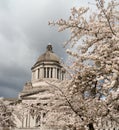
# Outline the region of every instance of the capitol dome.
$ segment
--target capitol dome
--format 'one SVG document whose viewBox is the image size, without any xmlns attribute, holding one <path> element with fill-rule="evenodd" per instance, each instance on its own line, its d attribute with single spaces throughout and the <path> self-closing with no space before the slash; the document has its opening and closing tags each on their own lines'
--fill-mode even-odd
<svg viewBox="0 0 119 130">
<path fill-rule="evenodd" d="M 37 61 L 38 62 L 51 61 L 60 63 L 58 62 L 60 62 L 60 58 L 52 51 L 52 45 L 48 45 L 45 53 L 40 56 Z"/>
<path fill-rule="evenodd" d="M 65 76 L 65 72 L 62 65 L 61 66 L 61 61 L 60 59 L 53 51 L 52 45 L 47 45 L 46 50 L 47 51 L 40 56 L 39 57 L 36 62 L 31 69 L 32 71 L 32 82 L 35 82 L 39 80 L 39 79 L 46 78 L 53 78 L 63 80 Z"/>
</svg>

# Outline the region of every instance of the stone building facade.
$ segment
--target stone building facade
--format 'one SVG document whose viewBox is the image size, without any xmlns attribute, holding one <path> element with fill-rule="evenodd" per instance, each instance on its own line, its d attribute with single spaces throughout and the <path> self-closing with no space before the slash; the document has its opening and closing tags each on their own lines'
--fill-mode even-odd
<svg viewBox="0 0 119 130">
<path fill-rule="evenodd" d="M 48 44 L 46 48 L 46 52 L 40 56 L 39 57 L 36 62 L 31 69 L 32 73 L 32 76 L 31 81 L 26 83 L 22 91 L 19 95 L 19 99 L 21 100 L 22 104 L 27 104 L 26 108 L 30 106 L 33 104 L 37 103 L 37 99 L 38 101 L 38 106 L 42 108 L 42 109 L 40 112 L 40 117 L 39 116 L 32 116 L 29 110 L 29 113 L 25 108 L 25 106 L 24 106 L 22 115 L 22 119 L 21 123 L 16 117 L 16 119 L 18 123 L 16 123 L 18 128 L 35 128 L 39 127 L 43 129 L 42 123 L 45 119 L 44 115 L 46 111 L 50 108 L 53 101 L 51 101 L 55 96 L 55 94 L 57 90 L 47 83 L 58 82 L 63 82 L 66 78 L 66 74 L 65 70 L 62 65 L 61 60 L 53 51 L 52 45 Z M 40 121 L 38 123 L 38 118 L 40 118 Z M 28 112 L 23 112 L 26 110 Z"/>
<path fill-rule="evenodd" d="M 22 91 L 19 95 L 19 99 L 21 103 L 15 106 L 16 112 L 15 117 L 17 128 L 16 130 L 20 128 L 20 129 L 24 130 L 27 129 L 31 130 L 29 129 L 50 130 L 71 130 L 71 128 L 67 126 L 70 124 L 74 124 L 75 120 L 76 120 L 75 115 L 71 110 L 71 109 L 67 103 L 66 104 L 66 99 L 62 96 L 60 95 L 59 90 L 55 87 L 55 83 L 59 85 L 62 92 L 65 88 L 64 84 L 68 84 L 69 82 L 66 78 L 66 73 L 64 68 L 63 67 L 60 59 L 53 51 L 52 45 L 48 45 L 46 48 L 46 52 L 40 56 L 36 62 L 31 69 L 32 73 L 32 76 L 31 81 L 26 83 Z M 114 127 L 118 125 L 116 124 L 110 124 L 112 123 L 108 121 L 106 122 L 101 122 L 101 120 L 98 124 L 94 124 L 95 129 L 97 130 L 101 130 L 100 128 L 104 129 L 105 130 L 116 130 L 119 129 Z M 35 104 L 36 109 L 32 111 L 30 111 L 34 104 Z M 55 121 L 55 117 L 57 117 L 60 119 L 57 121 Z M 18 115 L 20 115 L 20 118 L 18 118 Z M 85 128 L 85 130 L 88 130 L 88 128 Z M 57 108 L 52 108 L 55 106 Z M 38 114 L 37 111 L 37 107 L 38 109 Z"/>
</svg>

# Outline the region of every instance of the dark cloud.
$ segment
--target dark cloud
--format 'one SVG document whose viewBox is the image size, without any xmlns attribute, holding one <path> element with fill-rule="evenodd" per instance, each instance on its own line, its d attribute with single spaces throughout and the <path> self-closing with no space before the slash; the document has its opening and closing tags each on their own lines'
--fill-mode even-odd
<svg viewBox="0 0 119 130">
<path fill-rule="evenodd" d="M 56 20 L 62 18 L 66 18 L 69 16 L 71 7 L 77 5 L 81 5 L 85 3 L 87 3 L 87 1 L 85 0 L 79 3 L 79 0 L 73 1 L 75 0 L 18 0 L 0 0 L 0 96 L 9 97 L 14 97 L 22 90 L 24 83 L 30 80 L 31 75 L 31 71 L 30 69 L 34 63 L 35 63 L 37 58 L 45 51 L 46 47 L 46 46 L 49 42 L 53 45 L 54 49 L 54 53 L 55 52 L 61 57 L 65 59 L 66 59 L 65 49 L 64 51 L 63 47 L 62 43 L 68 39 L 68 32 L 61 33 L 57 32 L 57 28 L 48 26 L 48 21 L 52 20 Z"/>
<path fill-rule="evenodd" d="M 0 67 L 3 69 L 0 69 L 0 85 L 2 89 L 0 89 L 0 95 L 3 96 L 4 96 L 3 90 L 4 92 L 7 88 L 10 89 L 11 89 L 10 93 L 8 90 L 9 93 L 7 97 L 11 97 L 13 96 L 13 97 L 17 95 L 22 89 L 23 86 L 26 81 L 29 81 L 31 76 L 30 75 L 30 69 L 29 71 L 23 67 L 21 66 L 19 66 L 15 64 L 10 64 L 12 65 L 6 65 L 2 66 L 2 64 Z M 13 89 L 15 93 L 12 92 Z M 10 95 L 11 93 L 11 96 Z"/>
</svg>

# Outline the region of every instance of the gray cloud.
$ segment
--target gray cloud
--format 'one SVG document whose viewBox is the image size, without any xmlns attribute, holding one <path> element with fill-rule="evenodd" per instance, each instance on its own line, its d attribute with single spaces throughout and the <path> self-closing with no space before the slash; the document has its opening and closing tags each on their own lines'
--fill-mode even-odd
<svg viewBox="0 0 119 130">
<path fill-rule="evenodd" d="M 66 58 L 65 50 L 63 48 L 63 44 L 61 44 L 69 38 L 68 32 L 61 33 L 57 32 L 57 28 L 48 26 L 48 21 L 52 20 L 56 20 L 62 18 L 66 18 L 68 17 L 70 13 L 70 9 L 74 6 L 84 5 L 89 2 L 86 0 L 81 1 L 77 0 L 42 0 L 0 0 L 0 96 L 9 97 L 16 97 L 18 93 L 22 90 L 23 86 L 26 81 L 30 80 L 31 76 L 31 71 L 30 69 L 35 62 L 39 55 L 40 55 L 45 51 L 46 47 L 46 46 L 49 42 L 52 43 L 55 52 L 61 57 Z"/>
</svg>

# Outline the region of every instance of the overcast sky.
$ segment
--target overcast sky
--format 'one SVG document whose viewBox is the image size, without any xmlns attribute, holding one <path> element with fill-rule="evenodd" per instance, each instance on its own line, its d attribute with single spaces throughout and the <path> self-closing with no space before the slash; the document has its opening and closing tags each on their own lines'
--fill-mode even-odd
<svg viewBox="0 0 119 130">
<path fill-rule="evenodd" d="M 66 60 L 66 56 L 62 43 L 68 39 L 68 34 L 67 32 L 61 33 L 57 32 L 57 28 L 48 26 L 48 21 L 54 20 L 54 21 L 61 18 L 68 18 L 70 13 L 70 9 L 74 6 L 87 6 L 88 4 L 88 0 L 0 0 L 0 96 L 7 97 L 17 97 L 18 94 L 22 89 L 25 83 L 31 79 L 31 68 L 36 61 L 40 54 L 42 54 L 45 50 L 48 43 L 52 43 L 55 52 L 61 57 L 65 58 Z M 94 0 L 89 1 L 93 3 Z"/>
</svg>

